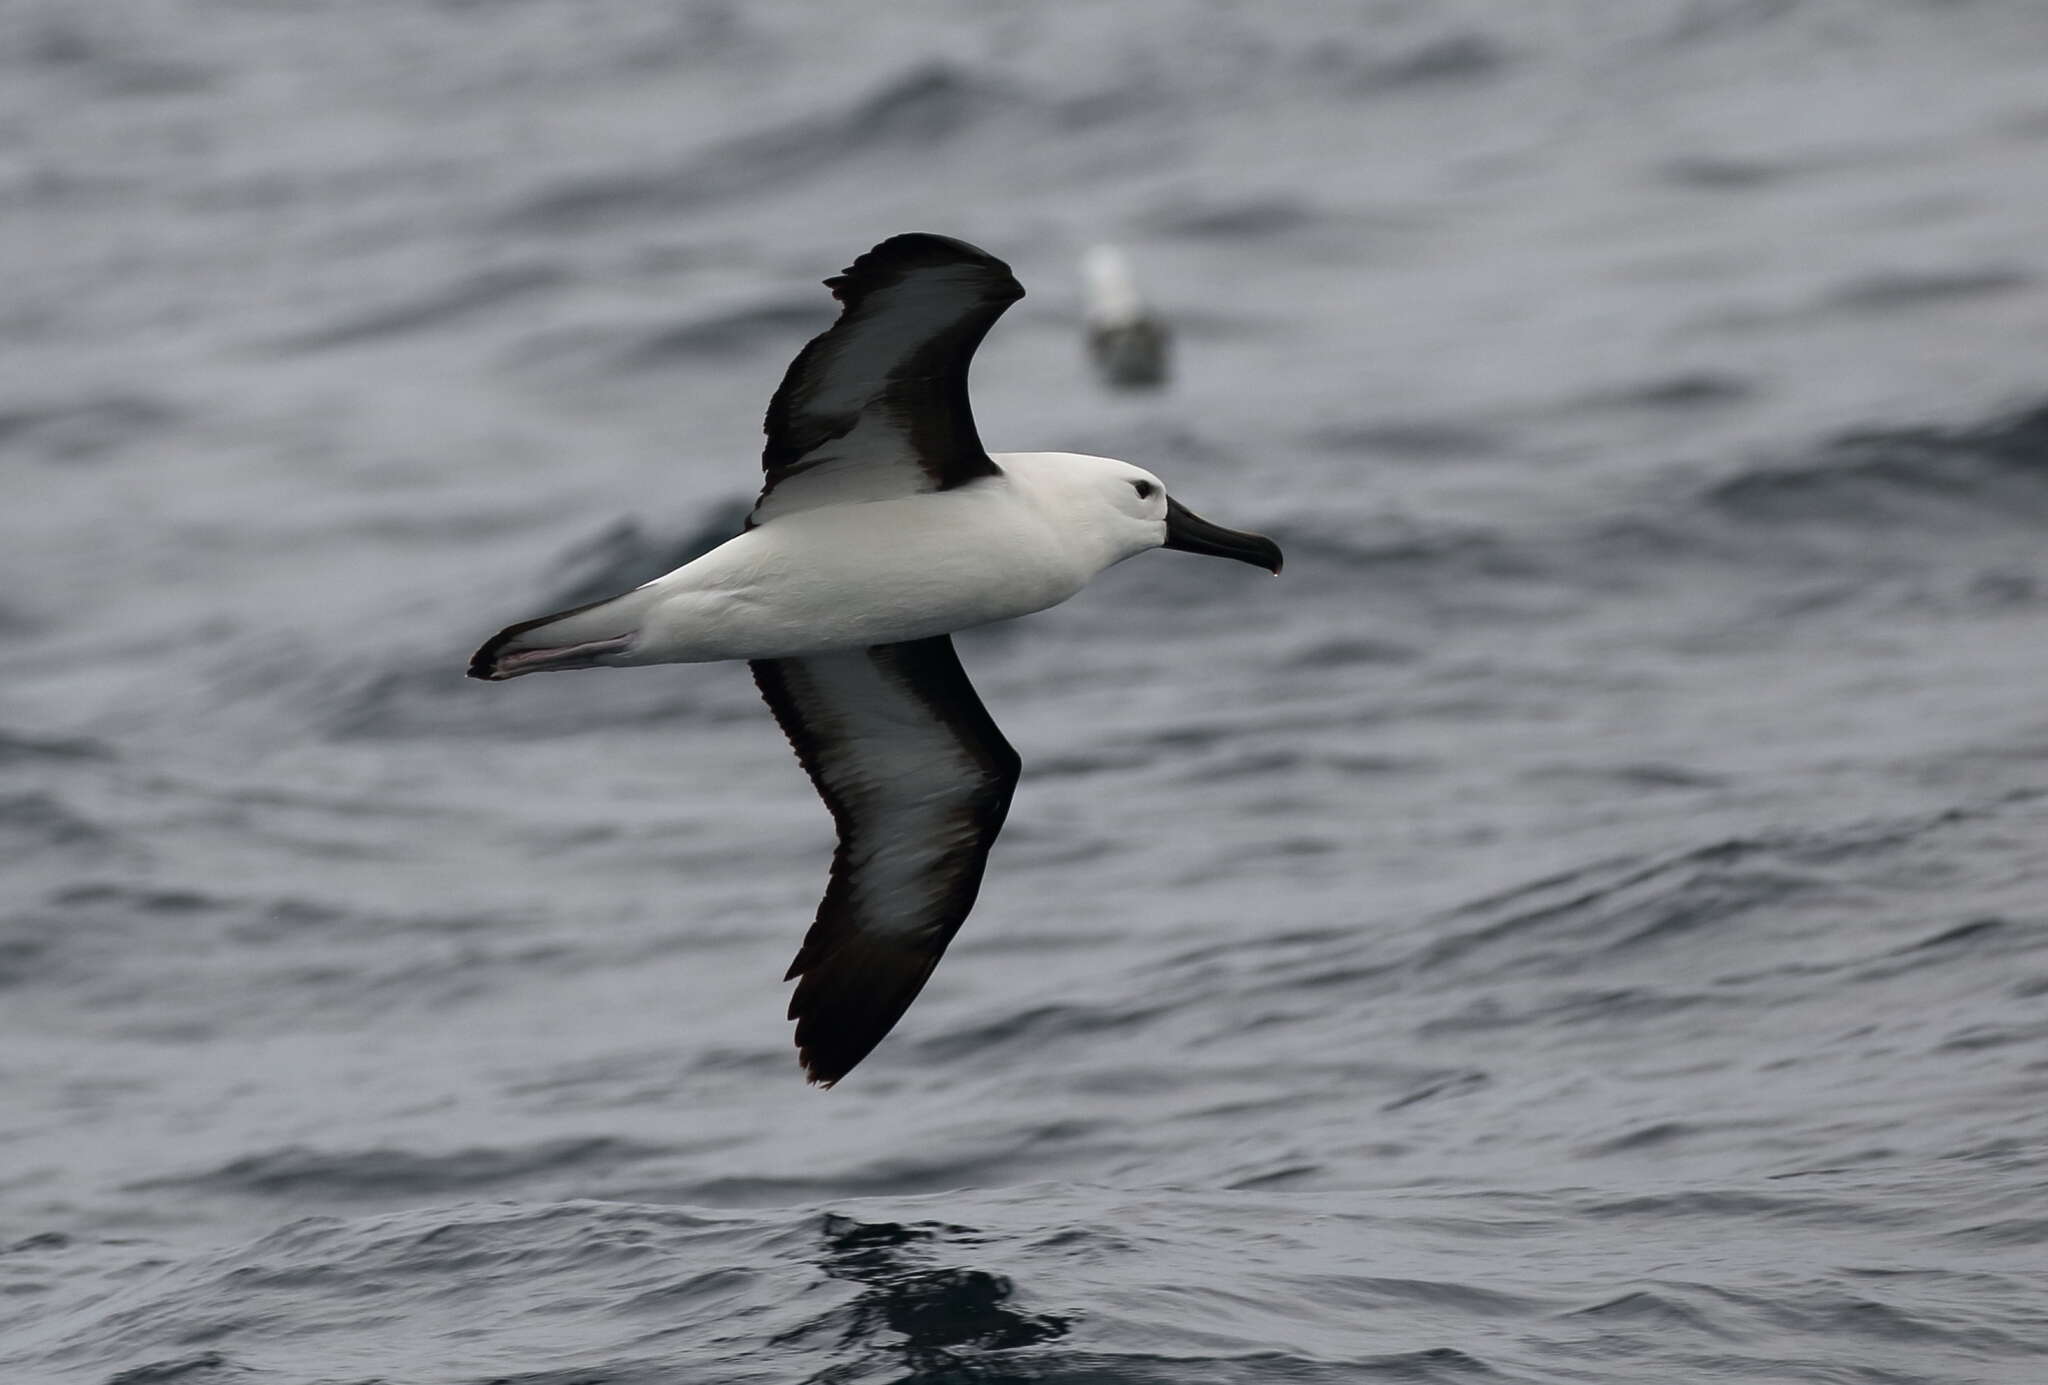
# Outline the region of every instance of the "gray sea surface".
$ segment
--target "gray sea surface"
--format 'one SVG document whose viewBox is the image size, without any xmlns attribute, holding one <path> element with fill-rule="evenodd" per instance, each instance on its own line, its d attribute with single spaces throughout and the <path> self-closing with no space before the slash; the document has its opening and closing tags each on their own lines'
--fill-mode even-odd
<svg viewBox="0 0 2048 1385">
<path fill-rule="evenodd" d="M 0 1380 L 10 1385 L 865 1385 L 869 1382 L 2033 1385 L 2048 1369 L 2048 11 L 2034 0 L 1380 0 L 1323 5 L 306 0 L 0 1 Z M 1027 772 L 974 916 L 897 1032 L 835 1091 L 800 1080 L 778 983 L 824 883 L 831 825 L 740 667 L 670 667 L 470 683 L 465 658 L 500 624 L 643 579 L 731 531 L 757 484 L 760 414 L 790 355 L 833 315 L 820 279 L 903 230 L 959 235 L 1009 260 L 1028 289 L 977 358 L 974 399 L 992 448 L 1100 451 L 1153 468 L 1198 512 L 1281 540 L 1285 576 L 1163 552 L 1119 566 L 1066 606 L 958 643 Z M 1122 245 L 1177 337 L 1169 390 L 1113 394 L 1086 369 L 1077 261 L 1098 240 Z"/>
</svg>

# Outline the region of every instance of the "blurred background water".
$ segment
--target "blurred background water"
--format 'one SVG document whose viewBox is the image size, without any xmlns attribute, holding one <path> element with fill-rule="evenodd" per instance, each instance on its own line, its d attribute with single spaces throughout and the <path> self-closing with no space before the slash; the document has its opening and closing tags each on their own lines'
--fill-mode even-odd
<svg viewBox="0 0 2048 1385">
<path fill-rule="evenodd" d="M 2048 1348 L 2048 640 L 2048 9 L 2030 0 L 1376 0 L 1321 6 L 705 3 L 4 0 L 0 56 L 0 1380 L 105 1385 L 780 1382 L 2037 1382 Z M 833 309 L 817 281 L 887 234 L 957 234 L 1011 261 L 1028 290 L 978 357 L 976 410 L 992 447 L 1107 452 L 1158 470 L 1199 511 L 1283 541 L 1285 578 L 1164 554 L 1119 567 L 1068 606 L 959 643 L 1028 770 L 975 916 L 898 1032 L 838 1091 L 800 1081 L 776 985 L 822 887 L 831 828 L 741 668 L 660 668 L 483 686 L 460 676 L 469 651 L 501 623 L 644 576 L 731 529 L 756 484 L 760 413 L 787 360 Z M 1176 334 L 1171 388 L 1117 395 L 1087 371 L 1078 262 L 1097 241 L 1120 244 Z"/>
</svg>

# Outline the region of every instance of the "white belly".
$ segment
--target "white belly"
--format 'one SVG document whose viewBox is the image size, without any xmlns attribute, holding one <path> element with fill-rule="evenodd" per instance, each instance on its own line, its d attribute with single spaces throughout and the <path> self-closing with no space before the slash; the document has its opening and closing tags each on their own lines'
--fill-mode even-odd
<svg viewBox="0 0 2048 1385">
<path fill-rule="evenodd" d="M 1096 572 L 1039 512 L 999 480 L 951 490 L 854 505 L 837 505 L 780 516 L 642 589 L 656 598 L 644 613 L 633 651 L 616 661 L 628 664 L 784 657 L 924 638 L 1043 609 L 1076 594 Z"/>
</svg>

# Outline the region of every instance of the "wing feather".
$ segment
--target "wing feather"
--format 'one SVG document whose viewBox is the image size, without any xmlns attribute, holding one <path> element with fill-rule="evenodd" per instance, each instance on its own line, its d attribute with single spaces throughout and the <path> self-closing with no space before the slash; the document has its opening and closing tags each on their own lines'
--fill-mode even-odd
<svg viewBox="0 0 2048 1385">
<path fill-rule="evenodd" d="M 759 688 L 835 820 L 839 838 L 825 896 L 785 979 L 798 981 L 789 1010 L 801 1062 L 812 1082 L 830 1087 L 864 1058 L 907 1010 L 973 906 L 991 846 L 1003 825 L 1021 762 L 974 692 L 946 635 L 852 652 L 751 662 Z"/>
<path fill-rule="evenodd" d="M 884 240 L 827 283 L 843 308 L 833 327 L 808 343 L 793 361 L 767 409 L 763 463 L 766 481 L 751 524 L 797 508 L 947 489 L 1000 472 L 979 441 L 966 383 L 972 355 L 995 320 L 1024 293 L 1005 263 L 964 242 L 923 232 Z"/>
</svg>

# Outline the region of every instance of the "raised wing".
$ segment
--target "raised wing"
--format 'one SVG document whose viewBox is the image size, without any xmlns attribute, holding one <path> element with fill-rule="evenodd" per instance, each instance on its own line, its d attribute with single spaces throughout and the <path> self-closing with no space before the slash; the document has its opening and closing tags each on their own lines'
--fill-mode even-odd
<svg viewBox="0 0 2048 1385">
<path fill-rule="evenodd" d="M 1024 291 L 1003 262 L 961 240 L 915 232 L 883 241 L 826 284 L 844 307 L 835 325 L 802 348 L 768 406 L 763 463 L 767 481 L 750 523 L 758 524 L 790 510 L 946 489 L 999 472 L 981 445 L 968 400 L 967 375 L 973 353 L 993 323 Z"/>
<path fill-rule="evenodd" d="M 835 820 L 839 836 L 829 882 L 814 922 L 785 978 L 799 981 L 789 1008 L 801 1062 L 810 1081 L 830 1087 L 868 1054 L 910 1006 L 974 903 L 990 849 L 1004 821 L 1020 769 L 1019 759 L 983 706 L 958 661 L 948 636 L 847 652 L 750 663 L 762 693 Z"/>
</svg>

